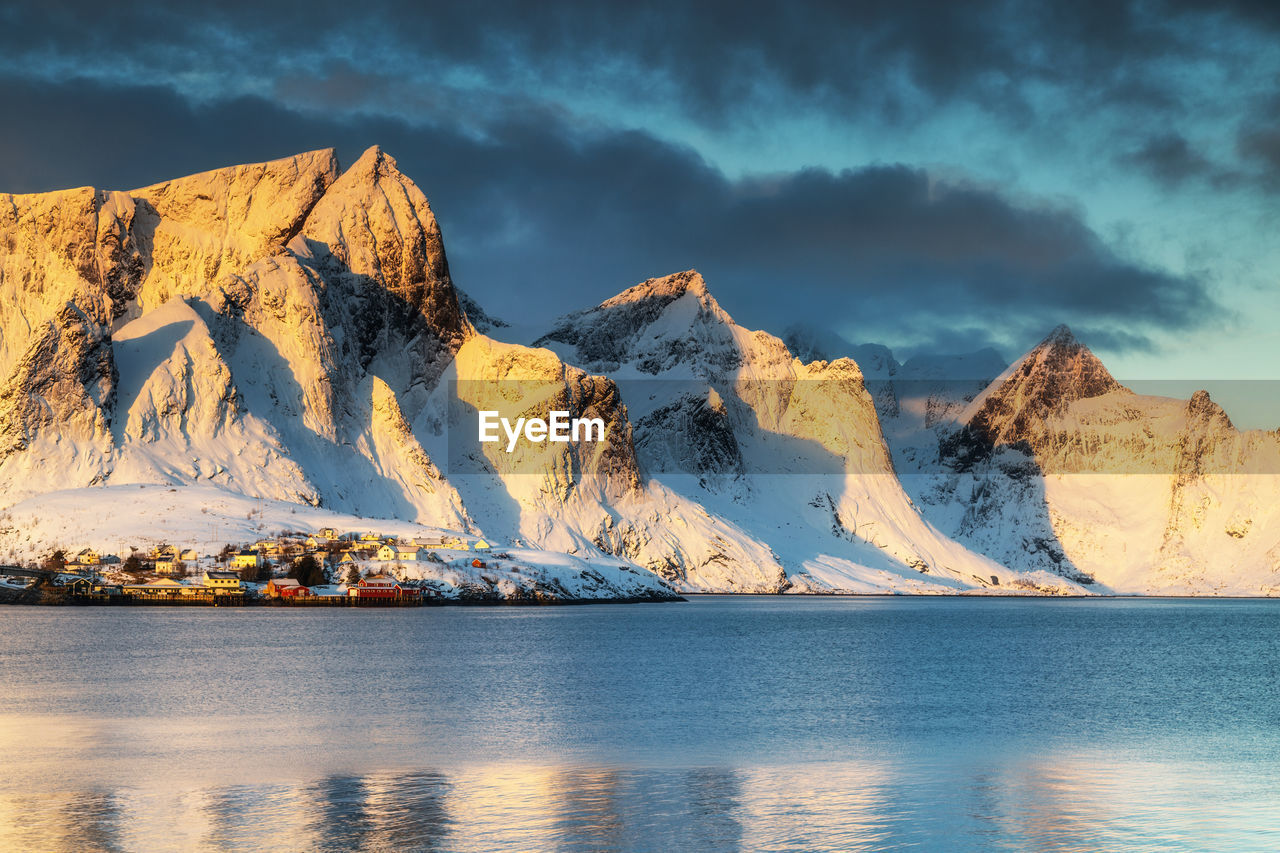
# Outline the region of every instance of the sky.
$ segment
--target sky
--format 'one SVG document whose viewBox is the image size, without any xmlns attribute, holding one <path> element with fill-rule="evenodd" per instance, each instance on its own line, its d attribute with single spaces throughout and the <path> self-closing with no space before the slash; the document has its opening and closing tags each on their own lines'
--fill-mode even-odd
<svg viewBox="0 0 1280 853">
<path fill-rule="evenodd" d="M 121 190 L 216 167 L 334 146 L 345 165 L 378 143 L 427 194 L 442 226 L 453 278 L 493 315 L 537 322 L 596 303 L 646 278 L 696 267 L 720 302 L 741 324 L 780 333 L 797 322 L 830 330 L 851 341 L 885 343 L 903 358 L 917 352 L 963 352 L 990 345 L 1011 360 L 1063 322 L 1122 379 L 1271 380 L 1280 357 L 1280 9 L 1275 2 L 891 2 L 691 3 L 508 2 L 106 3 L 55 2 L 0 7 L 0 192 L 31 192 L 86 185 Z M 1255 397 L 1266 382 L 1226 386 Z"/>
</svg>

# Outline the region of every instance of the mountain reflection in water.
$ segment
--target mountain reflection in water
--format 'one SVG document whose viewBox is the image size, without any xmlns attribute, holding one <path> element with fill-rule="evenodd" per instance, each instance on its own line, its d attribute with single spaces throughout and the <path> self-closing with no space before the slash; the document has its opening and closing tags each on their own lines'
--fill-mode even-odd
<svg viewBox="0 0 1280 853">
<path fill-rule="evenodd" d="M 1266 849 L 1280 844 L 1280 820 L 1273 809 L 1278 777 L 1244 779 L 1212 766 L 1169 766 L 1096 757 L 1024 765 L 910 765 L 840 764 L 746 768 L 467 768 L 448 775 L 424 771 L 329 776 L 296 784 L 239 785 L 196 789 L 143 787 L 67 794 L 9 794 L 0 799 L 0 848 L 8 850 L 82 851 L 173 850 L 462 851 L 519 850 L 602 851 L 873 850 L 918 845 L 923 849 L 1180 850 Z"/>
</svg>

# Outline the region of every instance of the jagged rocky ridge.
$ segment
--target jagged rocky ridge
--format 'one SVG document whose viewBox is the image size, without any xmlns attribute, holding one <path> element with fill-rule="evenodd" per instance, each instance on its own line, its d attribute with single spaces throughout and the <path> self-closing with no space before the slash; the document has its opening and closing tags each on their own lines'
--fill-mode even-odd
<svg viewBox="0 0 1280 853">
<path fill-rule="evenodd" d="M 941 380 L 947 367 L 927 360 L 898 365 L 887 351 L 861 347 L 856 360 L 810 346 L 802 361 L 777 337 L 737 326 L 693 271 L 647 281 L 591 309 L 568 315 L 527 345 L 499 339 L 514 332 L 454 287 L 437 222 L 422 192 L 376 147 L 343 172 L 330 150 L 210 172 L 128 192 L 81 189 L 0 199 L 0 486 L 4 505 L 65 489 L 136 483 L 207 488 L 372 517 L 402 519 L 570 553 L 616 554 L 687 590 L 857 592 L 1267 589 L 1253 567 L 1220 582 L 1207 567 L 1210 542 L 1189 531 L 1221 523 L 1246 560 L 1275 559 L 1264 513 L 1220 497 L 1202 460 L 1272 452 L 1268 437 L 1238 433 L 1209 400 L 1146 402 L 1122 388 L 1062 329 L 986 389 L 971 376 L 963 394 Z M 1170 510 L 1155 544 L 1123 576 L 1105 568 L 1137 543 L 1122 512 L 1110 527 L 1089 515 L 1096 507 L 1043 473 L 1098 463 L 1117 423 L 1132 433 L 1123 446 L 1165 473 Z M 556 408 L 606 421 L 607 441 L 523 448 L 513 455 L 474 439 L 474 415 L 480 407 L 534 415 Z M 980 354 L 968 363 L 986 371 L 992 358 Z"/>
</svg>

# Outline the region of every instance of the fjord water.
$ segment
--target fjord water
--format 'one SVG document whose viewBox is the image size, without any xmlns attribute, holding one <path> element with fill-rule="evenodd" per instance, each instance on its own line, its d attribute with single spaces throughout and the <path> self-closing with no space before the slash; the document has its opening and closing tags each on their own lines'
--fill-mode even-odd
<svg viewBox="0 0 1280 853">
<path fill-rule="evenodd" d="M 1256 850 L 1280 847 L 1280 602 L 1245 600 L 697 597 L 687 603 L 577 607 L 298 611 L 268 609 L 0 607 L 0 850 L 859 850 L 863 849 Z"/>
</svg>

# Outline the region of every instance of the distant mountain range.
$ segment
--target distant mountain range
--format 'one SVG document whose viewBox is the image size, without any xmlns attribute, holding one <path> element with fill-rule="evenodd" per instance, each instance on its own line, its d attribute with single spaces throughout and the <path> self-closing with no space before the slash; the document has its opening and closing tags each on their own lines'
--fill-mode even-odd
<svg viewBox="0 0 1280 853">
<path fill-rule="evenodd" d="M 896 362 L 890 351 L 796 328 L 782 338 L 737 326 L 693 270 L 651 280 L 530 333 L 488 315 L 452 282 L 439 227 L 422 192 L 375 146 L 342 172 L 332 150 L 213 171 L 125 193 L 82 189 L 0 199 L 0 506 L 32 509 L 65 490 L 136 484 L 208 488 L 372 518 L 400 519 L 568 553 L 616 555 L 691 591 L 1277 594 L 1280 590 L 1280 439 L 1275 432 L 1239 431 L 1203 391 L 1188 401 L 1134 395 L 1063 326 L 1007 368 L 994 351 Z M 474 412 L 498 407 L 528 414 L 561 409 L 607 421 L 605 442 L 547 445 L 516 455 L 475 439 Z"/>
</svg>

